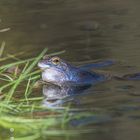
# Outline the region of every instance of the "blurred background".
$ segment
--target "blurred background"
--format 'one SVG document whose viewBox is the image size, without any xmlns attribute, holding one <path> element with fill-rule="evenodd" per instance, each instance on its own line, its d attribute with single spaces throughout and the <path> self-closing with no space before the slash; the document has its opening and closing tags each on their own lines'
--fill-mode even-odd
<svg viewBox="0 0 140 140">
<path fill-rule="evenodd" d="M 116 65 L 105 70 L 124 74 L 133 72 L 140 71 L 140 0 L 0 0 L 0 44 L 3 40 L 6 42 L 5 53 L 11 53 L 13 54 L 23 52 L 22 58 L 29 58 L 37 55 L 45 48 L 49 48 L 49 53 L 66 50 L 65 54 L 61 54 L 62 58 L 70 62 L 74 62 L 77 64 L 84 64 L 85 61 L 112 59 L 117 61 Z M 89 134 L 84 134 L 79 137 L 81 139 L 94 140 L 92 139 L 101 140 L 139 140 L 140 136 L 140 97 L 139 90 L 140 92 L 139 82 L 134 82 L 110 81 L 96 86 L 97 92 L 93 94 L 95 88 L 89 89 L 90 94 L 83 99 L 85 102 L 80 106 L 97 109 L 103 109 L 103 115 L 104 121 L 96 119 L 97 123 L 86 126 L 85 129 L 92 128 L 96 130 L 96 131 Z M 104 117 L 104 112 L 109 118 Z M 2 29 L 9 29 L 6 31 L 2 31 Z M 133 87 L 131 89 L 125 87 Z M 70 139 L 78 139 L 74 137 Z"/>
<path fill-rule="evenodd" d="M 15 0 L 12 1 L 8 0 L 1 0 L 0 3 L 0 28 L 10 28 L 8 32 L 0 33 L 0 41 L 6 41 L 6 46 L 7 52 L 14 53 L 21 52 L 26 52 L 24 56 L 34 56 L 40 52 L 43 48 L 48 47 L 50 51 L 67 50 L 63 57 L 70 61 L 78 61 L 95 59 L 110 58 L 126 61 L 134 65 L 138 65 L 140 51 L 139 47 L 140 41 L 140 21 L 139 14 L 140 8 L 138 0 L 107 0 L 105 1 L 89 0 L 31 0 L 27 1 Z"/>
</svg>

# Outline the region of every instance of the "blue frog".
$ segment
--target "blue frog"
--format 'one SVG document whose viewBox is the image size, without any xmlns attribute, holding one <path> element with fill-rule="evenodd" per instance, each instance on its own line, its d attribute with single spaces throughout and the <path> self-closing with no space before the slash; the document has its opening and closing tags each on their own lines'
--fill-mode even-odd
<svg viewBox="0 0 140 140">
<path fill-rule="evenodd" d="M 45 58 L 38 63 L 38 67 L 42 70 L 42 80 L 48 82 L 61 86 L 65 83 L 69 83 L 79 85 L 92 85 L 97 83 L 100 82 L 107 80 L 110 77 L 107 75 L 91 71 L 91 69 L 95 68 L 99 68 L 112 65 L 114 62 L 115 61 L 107 60 L 105 61 L 92 64 L 87 64 L 83 66 L 77 67 L 70 64 L 58 57 L 50 57 L 46 56 Z"/>
</svg>

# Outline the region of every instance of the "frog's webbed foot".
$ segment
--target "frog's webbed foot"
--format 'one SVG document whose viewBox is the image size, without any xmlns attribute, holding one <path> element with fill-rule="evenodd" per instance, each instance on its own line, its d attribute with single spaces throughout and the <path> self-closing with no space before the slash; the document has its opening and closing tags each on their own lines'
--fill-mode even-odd
<svg viewBox="0 0 140 140">
<path fill-rule="evenodd" d="M 113 65 L 115 62 L 116 61 L 110 60 L 105 60 L 105 61 L 93 63 L 94 64 L 87 64 L 79 67 L 82 68 L 80 69 L 87 70 L 95 68 L 101 68 Z"/>
<path fill-rule="evenodd" d="M 134 73 L 132 74 L 128 74 L 123 76 L 122 78 L 125 80 L 140 80 L 140 73 Z"/>
<path fill-rule="evenodd" d="M 135 81 L 140 81 L 140 73 L 133 73 L 131 74 L 119 75 L 117 74 L 112 76 L 112 78 L 115 78 L 117 80 L 121 80 L 128 81 L 126 80 Z"/>
</svg>

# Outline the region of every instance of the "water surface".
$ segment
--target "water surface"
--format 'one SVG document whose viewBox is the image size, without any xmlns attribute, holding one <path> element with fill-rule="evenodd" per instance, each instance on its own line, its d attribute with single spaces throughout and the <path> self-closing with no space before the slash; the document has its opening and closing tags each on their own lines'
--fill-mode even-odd
<svg viewBox="0 0 140 140">
<path fill-rule="evenodd" d="M 10 30 L 6 32 L 0 33 L 0 42 L 5 41 L 6 43 L 6 48 L 5 53 L 13 53 L 25 52 L 20 58 L 26 58 L 36 56 L 45 48 L 49 48 L 49 52 L 54 52 L 64 50 L 67 52 L 61 55 L 62 58 L 77 65 L 86 63 L 85 61 L 112 59 L 117 61 L 114 66 L 103 69 L 106 71 L 119 74 L 125 74 L 140 71 L 140 66 L 139 62 L 140 58 L 140 20 L 139 16 L 140 10 L 140 5 L 138 0 L 103 0 L 101 1 L 93 0 L 31 0 L 27 1 L 17 0 L 0 0 L 0 29 L 6 28 L 10 28 Z M 84 109 L 88 112 L 95 111 L 97 115 L 89 119 L 77 122 L 72 121 L 73 125 L 72 129 L 76 129 L 79 124 L 84 130 L 92 129 L 92 132 L 81 134 L 78 138 L 82 140 L 94 140 L 92 139 L 100 140 L 104 139 L 105 140 L 139 140 L 140 134 L 140 88 L 139 86 L 140 82 L 128 81 L 110 80 L 89 89 L 86 95 L 80 97 L 81 103 L 75 107 Z M 63 139 L 61 138 L 53 137 L 52 140 Z M 76 140 L 78 137 L 70 137 L 70 139 Z"/>
</svg>

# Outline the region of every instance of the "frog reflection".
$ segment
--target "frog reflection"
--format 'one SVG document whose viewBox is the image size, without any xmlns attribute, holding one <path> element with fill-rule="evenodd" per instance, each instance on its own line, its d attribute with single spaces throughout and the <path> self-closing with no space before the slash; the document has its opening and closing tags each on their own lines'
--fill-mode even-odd
<svg viewBox="0 0 140 140">
<path fill-rule="evenodd" d="M 57 85 L 50 83 L 48 83 L 43 85 L 43 91 L 44 99 L 43 104 L 46 106 L 51 106 L 49 107 L 61 105 L 64 103 L 73 100 L 71 101 L 76 101 L 76 100 L 72 98 L 77 95 L 80 95 L 90 87 L 92 86 L 90 85 L 75 85 L 71 83 L 63 84 L 61 87 Z"/>
</svg>

